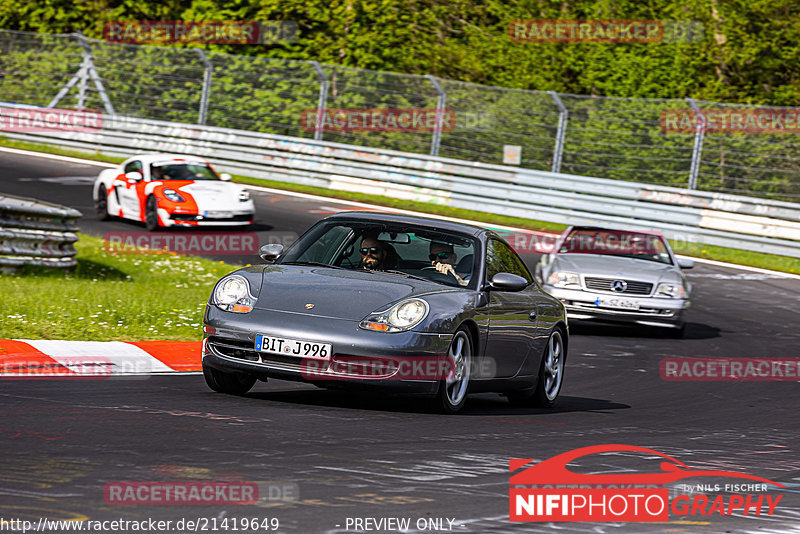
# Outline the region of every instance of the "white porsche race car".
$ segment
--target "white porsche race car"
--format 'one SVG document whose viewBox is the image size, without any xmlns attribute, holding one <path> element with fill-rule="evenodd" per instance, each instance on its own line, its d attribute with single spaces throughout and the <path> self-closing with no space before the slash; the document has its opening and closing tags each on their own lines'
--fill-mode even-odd
<svg viewBox="0 0 800 534">
<path fill-rule="evenodd" d="M 242 186 L 230 182 L 231 176 L 226 173 L 218 175 L 207 161 L 197 157 L 171 154 L 148 154 L 133 156 L 115 168 L 103 170 L 95 181 L 93 191 L 94 201 L 98 218 L 105 220 L 114 216 L 144 222 L 148 230 L 173 226 L 239 226 L 253 224 L 255 208 L 249 192 Z"/>
</svg>

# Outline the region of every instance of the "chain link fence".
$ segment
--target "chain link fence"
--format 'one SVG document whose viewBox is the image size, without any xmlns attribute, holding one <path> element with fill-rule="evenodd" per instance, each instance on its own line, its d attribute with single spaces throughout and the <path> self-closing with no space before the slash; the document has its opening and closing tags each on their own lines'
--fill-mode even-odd
<svg viewBox="0 0 800 534">
<path fill-rule="evenodd" d="M 256 131 L 502 165 L 505 145 L 521 146 L 521 167 L 549 171 L 790 201 L 800 200 L 800 141 L 797 133 L 682 131 L 664 131 L 663 114 L 669 111 L 709 113 L 734 110 L 744 106 L 687 100 L 633 99 L 562 94 L 495 87 L 424 76 L 375 71 L 322 64 L 312 61 L 284 60 L 223 54 L 193 49 L 119 44 L 89 39 L 79 35 L 54 35 L 0 30 L 0 101 L 49 107 L 98 109 L 111 114 Z M 416 131 L 356 131 L 329 129 L 307 117 L 322 117 L 326 109 L 410 109 L 440 110 L 434 129 Z M 785 113 L 787 109 L 747 106 L 752 109 Z"/>
</svg>

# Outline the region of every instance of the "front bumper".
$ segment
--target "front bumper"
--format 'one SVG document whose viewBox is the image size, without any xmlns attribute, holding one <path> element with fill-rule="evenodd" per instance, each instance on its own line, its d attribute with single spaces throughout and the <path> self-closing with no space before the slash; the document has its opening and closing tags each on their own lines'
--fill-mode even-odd
<svg viewBox="0 0 800 534">
<path fill-rule="evenodd" d="M 684 312 L 690 305 L 690 299 L 683 299 L 640 296 L 629 296 L 573 289 L 556 288 L 548 285 L 543 285 L 545 291 L 562 301 L 565 306 L 569 319 L 579 321 L 581 320 L 639 324 L 643 325 L 680 328 L 684 321 Z M 638 303 L 638 310 L 620 308 L 602 307 L 597 305 L 598 298 L 621 297 Z"/>
<path fill-rule="evenodd" d="M 207 217 L 194 213 L 179 213 L 173 212 L 163 219 L 166 226 L 180 225 L 193 226 L 238 226 L 253 224 L 254 212 L 232 212 L 222 217 Z"/>
<path fill-rule="evenodd" d="M 361 329 L 355 321 L 301 314 L 256 309 L 246 314 L 225 312 L 208 305 L 204 324 L 206 328 L 202 349 L 203 365 L 227 372 L 245 373 L 262 379 L 273 378 L 312 383 L 324 387 L 335 387 L 349 389 L 381 389 L 404 394 L 434 395 L 438 389 L 437 373 L 426 374 L 423 364 L 430 363 L 429 369 L 439 370 L 446 358 L 452 335 L 414 332 L 386 333 Z M 258 334 L 332 344 L 332 355 L 326 359 L 299 358 L 255 351 L 255 337 Z"/>
</svg>

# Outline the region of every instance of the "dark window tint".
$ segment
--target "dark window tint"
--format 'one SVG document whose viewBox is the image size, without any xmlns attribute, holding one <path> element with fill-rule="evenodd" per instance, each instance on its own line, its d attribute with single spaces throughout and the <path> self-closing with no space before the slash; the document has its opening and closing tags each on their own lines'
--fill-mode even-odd
<svg viewBox="0 0 800 534">
<path fill-rule="evenodd" d="M 138 161 L 133 161 L 126 164 L 124 171 L 126 174 L 130 172 L 142 172 L 142 166 L 141 162 L 137 160 Z"/>
</svg>

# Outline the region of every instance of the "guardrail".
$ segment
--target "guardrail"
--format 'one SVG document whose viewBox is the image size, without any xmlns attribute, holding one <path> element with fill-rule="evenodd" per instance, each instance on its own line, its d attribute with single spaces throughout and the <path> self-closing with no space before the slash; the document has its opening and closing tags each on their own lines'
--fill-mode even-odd
<svg viewBox="0 0 800 534">
<path fill-rule="evenodd" d="M 800 258 L 800 204 L 684 189 L 502 166 L 231 129 L 104 115 L 103 129 L 92 132 L 53 131 L 30 133 L 4 133 L 8 137 L 125 157 L 142 152 L 175 152 L 201 155 L 225 171 L 253 177 L 341 190 L 362 192 L 492 213 L 567 224 L 622 226 L 632 228 L 661 230 L 669 239 L 709 244 Z"/>
<path fill-rule="evenodd" d="M 77 210 L 28 198 L 0 195 L 0 267 L 7 272 L 27 264 L 64 268 L 76 266 L 76 251 L 73 244 L 78 240 L 76 220 L 82 215 Z"/>
</svg>

